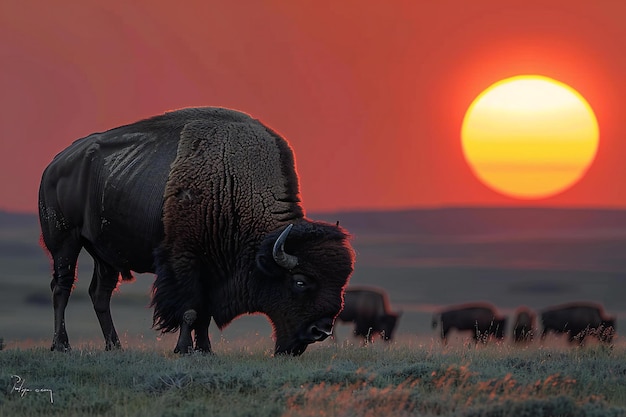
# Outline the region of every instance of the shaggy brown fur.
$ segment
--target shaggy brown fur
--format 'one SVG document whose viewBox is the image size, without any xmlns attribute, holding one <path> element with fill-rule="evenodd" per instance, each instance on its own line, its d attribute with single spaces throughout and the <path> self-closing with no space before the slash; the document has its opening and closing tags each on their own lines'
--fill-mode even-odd
<svg viewBox="0 0 626 417">
<path fill-rule="evenodd" d="M 156 327 L 164 331 L 176 331 L 183 322 L 180 318 L 189 310 L 198 311 L 198 322 L 191 327 L 196 333 L 196 349 L 210 350 L 204 333 L 211 316 L 219 327 L 223 327 L 239 314 L 260 312 L 267 314 L 274 324 L 277 341 L 277 351 L 301 351 L 303 346 L 293 334 L 302 334 L 310 324 L 323 319 L 332 321 L 339 311 L 342 291 L 352 270 L 352 251 L 347 243 L 348 235 L 338 227 L 305 219 L 300 203 L 297 177 L 292 152 L 284 139 L 257 121 L 220 123 L 196 121 L 185 126 L 165 191 L 164 217 L 165 237 L 156 254 L 157 276 L 154 287 L 153 302 Z M 271 258 L 270 247 L 287 224 L 294 224 L 286 248 L 301 261 L 294 271 L 272 270 L 271 266 L 258 266 L 256 262 L 267 263 Z M 312 280 L 313 291 L 304 298 L 284 290 L 298 273 Z M 178 342 L 177 350 L 185 351 L 191 348 L 190 337 Z M 320 252 L 314 258 L 309 255 L 315 251 Z M 181 337 L 189 331 L 181 328 Z"/>
</svg>

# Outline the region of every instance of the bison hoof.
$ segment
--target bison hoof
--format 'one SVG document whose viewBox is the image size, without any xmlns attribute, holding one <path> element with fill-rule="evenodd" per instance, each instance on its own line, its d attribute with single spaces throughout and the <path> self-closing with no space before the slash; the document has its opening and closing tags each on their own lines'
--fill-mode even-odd
<svg viewBox="0 0 626 417">
<path fill-rule="evenodd" d="M 195 352 L 203 354 L 213 354 L 213 353 L 210 347 L 209 348 L 203 347 L 196 347 L 194 351 Z"/>
<path fill-rule="evenodd" d="M 69 344 L 53 343 L 50 350 L 53 351 L 61 352 L 65 353 L 71 351 L 71 347 Z"/>
<path fill-rule="evenodd" d="M 105 346 L 105 351 L 117 350 L 121 350 L 122 348 L 121 343 L 119 342 L 115 343 L 106 343 Z"/>
<path fill-rule="evenodd" d="M 190 354 L 194 352 L 194 350 L 192 346 L 190 345 L 188 346 L 176 346 L 174 350 L 174 354 L 175 353 L 183 355 L 186 354 Z"/>
<path fill-rule="evenodd" d="M 197 352 L 208 353 L 212 353 L 212 351 L 210 343 L 196 343 L 195 350 Z"/>
</svg>

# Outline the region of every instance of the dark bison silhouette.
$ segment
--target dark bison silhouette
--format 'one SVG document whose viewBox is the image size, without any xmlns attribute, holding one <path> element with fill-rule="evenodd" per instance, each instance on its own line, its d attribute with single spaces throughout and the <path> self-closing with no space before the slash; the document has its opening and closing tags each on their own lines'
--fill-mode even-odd
<svg viewBox="0 0 626 417">
<path fill-rule="evenodd" d="M 441 339 L 446 343 L 448 334 L 451 329 L 455 329 L 461 331 L 471 331 L 473 339 L 477 342 L 480 341 L 486 342 L 491 335 L 499 339 L 504 339 L 506 323 L 506 318 L 501 316 L 496 313 L 495 307 L 487 303 L 469 303 L 461 305 L 449 307 L 442 311 L 434 314 L 432 322 L 433 329 L 437 328 L 439 321 L 441 322 Z"/>
<path fill-rule="evenodd" d="M 105 339 L 106 349 L 119 348 L 120 344 L 110 313 L 110 299 L 120 276 L 122 280 L 132 279 L 131 271 L 156 273 L 151 304 L 154 308 L 154 327 L 164 332 L 180 331 L 175 351 L 185 353 L 193 349 L 192 330 L 195 334 L 195 350 L 211 351 L 208 329 L 211 318 L 221 329 L 240 314 L 260 312 L 266 314 L 274 325 L 275 353 L 302 354 L 310 343 L 322 340 L 331 334 L 333 322 L 341 309 L 344 289 L 353 270 L 354 256 L 347 232 L 338 226 L 308 219 L 300 202 L 299 187 L 292 150 L 285 139 L 264 124 L 243 113 L 227 109 L 206 107 L 182 109 L 79 139 L 57 155 L 43 173 L 39 193 L 39 213 L 43 243 L 51 255 L 53 266 L 52 288 L 54 315 L 54 332 L 52 350 L 65 351 L 71 349 L 65 325 L 65 311 L 75 280 L 77 258 L 82 247 L 94 258 L 94 268 L 89 293 Z"/>
<path fill-rule="evenodd" d="M 534 338 L 536 330 L 536 313 L 526 307 L 519 307 L 515 313 L 515 319 L 513 325 L 512 338 L 515 343 L 531 342 Z"/>
<path fill-rule="evenodd" d="M 601 305 L 593 303 L 577 302 L 554 306 L 544 309 L 541 313 L 541 321 L 543 328 L 541 336 L 542 341 L 549 332 L 562 333 L 567 334 L 570 343 L 577 343 L 582 345 L 586 336 L 595 336 L 600 342 L 607 343 L 611 343 L 615 333 L 616 327 L 616 318 L 611 316 L 606 316 Z"/>
<path fill-rule="evenodd" d="M 368 342 L 372 342 L 374 335 L 379 334 L 383 340 L 388 341 L 392 339 L 394 330 L 396 326 L 401 313 L 390 311 L 387 294 L 384 290 L 370 287 L 350 287 L 346 289 L 345 296 L 344 307 L 337 318 L 344 322 L 351 322 L 355 324 L 354 335 L 362 337 Z"/>
</svg>

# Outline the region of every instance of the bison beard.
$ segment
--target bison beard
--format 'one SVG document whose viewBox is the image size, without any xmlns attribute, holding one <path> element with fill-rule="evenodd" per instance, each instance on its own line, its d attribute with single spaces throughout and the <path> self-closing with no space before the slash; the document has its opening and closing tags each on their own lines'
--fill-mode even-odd
<svg viewBox="0 0 626 417">
<path fill-rule="evenodd" d="M 67 351 L 70 347 L 65 325 L 65 311 L 75 279 L 75 268 L 79 252 L 83 246 L 94 259 L 94 271 L 89 291 L 108 349 L 121 347 L 110 313 L 110 298 L 120 276 L 131 277 L 131 271 L 156 273 L 152 302 L 155 328 L 165 332 L 180 330 L 176 351 L 188 353 L 194 346 L 191 336 L 195 332 L 195 349 L 211 351 L 207 328 L 212 318 L 221 329 L 240 314 L 260 312 L 266 314 L 274 324 L 277 353 L 301 354 L 310 343 L 326 338 L 341 307 L 343 293 L 353 269 L 354 257 L 347 232 L 338 226 L 307 219 L 301 206 L 293 153 L 285 139 L 260 122 L 240 112 L 217 108 L 191 108 L 176 111 L 78 139 L 55 157 L 43 173 L 39 194 L 39 208 L 43 242 L 53 261 L 52 292 L 55 324 L 52 350 Z"/>
</svg>

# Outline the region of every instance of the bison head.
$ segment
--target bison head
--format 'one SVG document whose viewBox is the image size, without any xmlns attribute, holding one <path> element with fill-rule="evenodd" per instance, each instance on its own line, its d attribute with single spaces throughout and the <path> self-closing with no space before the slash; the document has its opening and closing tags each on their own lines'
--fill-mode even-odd
<svg viewBox="0 0 626 417">
<path fill-rule="evenodd" d="M 354 253 L 349 243 L 349 236 L 342 228 L 321 222 L 303 220 L 268 234 L 261 245 L 256 257 L 257 273 L 254 279 L 255 295 L 255 310 L 268 316 L 274 328 L 275 346 L 275 353 L 302 354 L 309 344 L 326 339 L 331 334 L 334 321 L 342 308 L 344 289 L 353 270 L 354 260 Z"/>
</svg>

